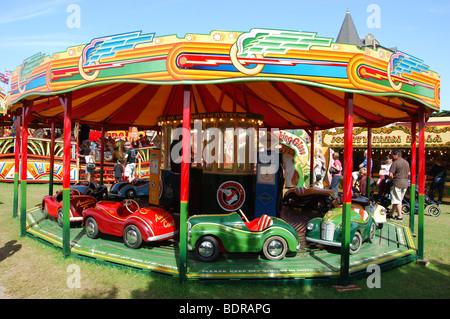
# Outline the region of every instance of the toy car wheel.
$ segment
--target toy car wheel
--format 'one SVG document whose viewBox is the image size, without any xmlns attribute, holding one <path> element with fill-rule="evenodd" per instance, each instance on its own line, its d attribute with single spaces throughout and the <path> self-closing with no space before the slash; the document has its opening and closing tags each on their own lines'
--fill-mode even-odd
<svg viewBox="0 0 450 319">
<path fill-rule="evenodd" d="M 60 227 L 63 227 L 63 209 L 61 208 L 59 208 L 57 212 L 57 222 Z"/>
<path fill-rule="evenodd" d="M 44 219 L 48 219 L 49 217 L 47 206 L 45 202 L 44 201 L 42 208 L 42 212 L 44 215 Z"/>
<path fill-rule="evenodd" d="M 98 225 L 96 221 L 93 217 L 88 217 L 85 223 L 85 228 L 87 237 L 94 239 L 98 237 L 99 235 L 99 230 Z"/>
<path fill-rule="evenodd" d="M 410 205 L 408 204 L 403 204 L 402 207 L 402 214 L 409 215 L 410 213 Z"/>
<path fill-rule="evenodd" d="M 142 242 L 142 238 L 141 233 L 138 227 L 134 225 L 129 225 L 125 228 L 124 232 L 123 237 L 124 242 L 127 247 L 135 249 L 139 248 Z"/>
<path fill-rule="evenodd" d="M 262 251 L 265 258 L 269 260 L 279 260 L 283 259 L 287 252 L 287 248 L 288 248 L 286 240 L 283 237 L 279 236 L 272 236 L 265 241 L 263 245 Z"/>
<path fill-rule="evenodd" d="M 314 209 L 319 213 L 325 213 L 327 209 L 326 204 L 324 200 L 317 200 L 317 201 L 314 206 Z"/>
<path fill-rule="evenodd" d="M 204 262 L 211 262 L 217 259 L 219 255 L 220 251 L 220 247 L 219 243 L 217 239 L 211 236 L 204 236 L 197 241 L 194 254 L 197 259 Z"/>
<path fill-rule="evenodd" d="M 354 235 L 352 240 L 350 244 L 350 254 L 354 254 L 358 253 L 362 245 L 362 238 L 361 234 L 357 231 Z"/>
<path fill-rule="evenodd" d="M 297 196 L 295 194 L 291 193 L 285 197 L 284 202 L 285 204 L 292 208 L 296 206 L 297 204 Z"/>
<path fill-rule="evenodd" d="M 375 237 L 376 233 L 377 226 L 375 222 L 372 222 L 372 223 L 369 236 L 368 240 L 370 243 L 374 242 Z"/>
<path fill-rule="evenodd" d="M 434 217 L 438 217 L 439 216 L 441 212 L 440 208 L 436 205 L 430 205 L 428 209 L 428 213 L 432 216 Z"/>
<path fill-rule="evenodd" d="M 130 189 L 125 192 L 125 197 L 129 199 L 134 198 L 136 197 L 136 193 L 134 189 Z"/>
</svg>

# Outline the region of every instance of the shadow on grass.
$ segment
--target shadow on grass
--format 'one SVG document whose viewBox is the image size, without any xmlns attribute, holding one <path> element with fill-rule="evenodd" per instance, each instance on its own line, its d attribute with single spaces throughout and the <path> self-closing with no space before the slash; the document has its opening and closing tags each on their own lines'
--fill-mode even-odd
<svg viewBox="0 0 450 319">
<path fill-rule="evenodd" d="M 337 283 L 324 280 L 322 283 L 311 285 L 306 281 L 267 281 L 247 280 L 233 281 L 229 280 L 217 281 L 189 281 L 181 284 L 177 278 L 154 274 L 146 276 L 145 286 L 130 291 L 126 297 L 120 296 L 120 290 L 115 285 L 110 288 L 91 290 L 81 297 L 87 299 L 115 299 L 120 298 L 143 299 L 257 299 L 365 299 L 363 298 L 394 300 L 403 299 L 447 299 L 450 294 L 450 265 L 432 260 L 430 266 L 424 267 L 413 262 L 409 264 L 381 273 L 381 288 L 368 288 L 366 278 L 355 280 L 351 280 L 351 284 L 355 284 L 362 289 L 355 291 L 338 292 L 332 287 Z"/>
<path fill-rule="evenodd" d="M 0 262 L 13 255 L 17 252 L 22 248 L 22 245 L 21 244 L 17 244 L 17 240 L 12 240 L 8 242 L 4 245 L 4 246 L 0 248 Z"/>
</svg>

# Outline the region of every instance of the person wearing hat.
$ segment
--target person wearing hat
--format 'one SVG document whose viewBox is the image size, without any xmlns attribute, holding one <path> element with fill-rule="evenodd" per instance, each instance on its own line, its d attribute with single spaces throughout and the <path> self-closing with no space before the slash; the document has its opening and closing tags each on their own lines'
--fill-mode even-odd
<svg viewBox="0 0 450 319">
<path fill-rule="evenodd" d="M 125 149 L 125 165 L 126 163 L 124 174 L 130 183 L 133 181 L 135 175 L 136 165 L 135 163 L 136 159 L 136 151 L 133 147 L 132 149 L 131 143 L 127 141 L 124 145 Z"/>
</svg>

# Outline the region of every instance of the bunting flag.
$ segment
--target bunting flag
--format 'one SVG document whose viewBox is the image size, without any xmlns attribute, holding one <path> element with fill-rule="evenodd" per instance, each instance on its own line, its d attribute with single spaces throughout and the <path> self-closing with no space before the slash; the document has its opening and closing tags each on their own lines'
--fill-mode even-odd
<svg viewBox="0 0 450 319">
<path fill-rule="evenodd" d="M 6 74 L 0 73 L 0 82 L 7 84 L 9 84 L 9 76 L 10 78 L 9 72 L 5 73 L 7 72 L 4 73 Z"/>
</svg>

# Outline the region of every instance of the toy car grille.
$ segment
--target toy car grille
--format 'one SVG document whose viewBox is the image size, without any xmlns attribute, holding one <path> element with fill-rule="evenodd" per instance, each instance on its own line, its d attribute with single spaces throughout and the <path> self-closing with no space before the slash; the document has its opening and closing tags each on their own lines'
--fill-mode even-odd
<svg viewBox="0 0 450 319">
<path fill-rule="evenodd" d="M 335 227 L 333 223 L 327 222 L 322 222 L 321 227 L 321 239 L 323 240 L 332 241 L 334 237 L 334 233 Z"/>
</svg>

